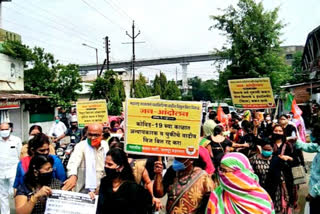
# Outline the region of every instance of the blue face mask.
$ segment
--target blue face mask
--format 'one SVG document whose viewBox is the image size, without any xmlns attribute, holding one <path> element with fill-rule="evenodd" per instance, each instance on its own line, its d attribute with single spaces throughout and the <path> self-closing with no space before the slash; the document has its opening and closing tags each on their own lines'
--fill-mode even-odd
<svg viewBox="0 0 320 214">
<path fill-rule="evenodd" d="M 58 124 L 59 122 L 59 120 L 55 120 L 55 123 Z"/>
<path fill-rule="evenodd" d="M 179 161 L 178 162 L 175 158 L 172 165 L 173 170 L 176 171 L 176 172 L 185 170 L 185 168 L 186 168 L 184 164 Z"/>
<path fill-rule="evenodd" d="M 316 138 L 311 134 L 310 133 L 310 138 L 311 142 L 315 142 L 316 140 Z"/>
<path fill-rule="evenodd" d="M 273 151 L 270 151 L 262 150 L 262 155 L 265 157 L 270 157 L 272 155 Z"/>
</svg>

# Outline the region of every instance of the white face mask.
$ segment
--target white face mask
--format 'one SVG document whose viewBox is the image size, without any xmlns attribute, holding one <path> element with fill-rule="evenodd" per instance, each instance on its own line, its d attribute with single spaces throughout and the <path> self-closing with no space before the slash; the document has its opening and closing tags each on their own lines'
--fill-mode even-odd
<svg viewBox="0 0 320 214">
<path fill-rule="evenodd" d="M 269 121 L 272 119 L 268 116 L 267 118 L 266 116 L 266 120 Z"/>
<path fill-rule="evenodd" d="M 0 135 L 2 138 L 6 138 L 9 137 L 11 132 L 10 129 L 8 130 L 2 130 L 0 131 Z"/>
</svg>

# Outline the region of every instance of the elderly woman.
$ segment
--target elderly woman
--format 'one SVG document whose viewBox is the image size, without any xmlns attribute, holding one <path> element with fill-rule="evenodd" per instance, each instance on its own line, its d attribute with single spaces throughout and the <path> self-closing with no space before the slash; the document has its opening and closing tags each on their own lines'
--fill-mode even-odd
<svg viewBox="0 0 320 214">
<path fill-rule="evenodd" d="M 207 214 L 236 213 L 240 214 L 244 213 L 265 214 L 275 213 L 274 212 L 272 201 L 268 194 L 259 184 L 257 175 L 255 175 L 248 159 L 244 154 L 234 152 L 236 153 L 229 153 L 224 156 L 221 161 L 221 166 L 219 170 L 219 179 L 220 185 L 211 193 L 206 212 Z"/>
</svg>

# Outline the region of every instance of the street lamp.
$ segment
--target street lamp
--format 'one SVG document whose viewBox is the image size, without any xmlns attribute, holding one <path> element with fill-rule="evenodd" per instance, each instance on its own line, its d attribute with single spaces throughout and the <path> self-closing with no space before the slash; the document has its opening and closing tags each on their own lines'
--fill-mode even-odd
<svg viewBox="0 0 320 214">
<path fill-rule="evenodd" d="M 99 74 L 98 56 L 98 49 L 89 45 L 88 45 L 84 43 L 82 45 L 90 48 L 95 49 L 96 53 L 96 59 L 97 73 L 97 78 Z"/>
</svg>

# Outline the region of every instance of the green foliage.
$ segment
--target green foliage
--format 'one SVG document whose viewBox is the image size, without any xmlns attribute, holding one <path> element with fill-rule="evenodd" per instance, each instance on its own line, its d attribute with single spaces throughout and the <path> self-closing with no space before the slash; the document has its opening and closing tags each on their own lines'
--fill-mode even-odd
<svg viewBox="0 0 320 214">
<path fill-rule="evenodd" d="M 32 50 L 27 46 L 18 41 L 17 41 L 8 40 L 3 43 L 2 44 L 2 48 L 0 49 L 0 53 L 2 53 L 14 58 L 22 60 L 24 62 L 31 61 L 32 59 Z"/>
<path fill-rule="evenodd" d="M 163 99 L 170 100 L 180 100 L 181 98 L 181 94 L 180 90 L 177 86 L 175 82 L 176 81 L 168 81 L 168 82 L 164 91 L 161 98 Z"/>
<path fill-rule="evenodd" d="M 111 70 L 107 70 L 103 75 L 103 77 L 99 77 L 94 81 L 92 86 L 91 89 L 91 98 L 94 99 L 106 99 L 106 100 L 108 104 L 108 114 L 111 115 L 120 115 L 123 109 L 122 108 L 122 103 L 125 99 L 125 94 L 123 81 L 119 79 L 117 74 L 113 71 Z"/>
<path fill-rule="evenodd" d="M 147 85 L 147 82 L 145 77 L 140 73 L 139 75 L 139 79 L 137 81 L 136 79 L 135 86 L 135 98 L 142 98 L 152 96 L 150 89 Z"/>
<path fill-rule="evenodd" d="M 285 63 L 284 59 L 281 55 L 280 41 L 279 37 L 283 24 L 278 19 L 278 8 L 271 11 L 265 11 L 261 2 L 256 4 L 254 0 L 239 0 L 237 7 L 230 6 L 224 10 L 222 15 L 210 16 L 216 23 L 210 28 L 220 29 L 227 38 L 228 46 L 223 46 L 222 50 L 216 50 L 215 54 L 228 58 L 230 62 L 224 71 L 220 71 L 219 82 L 218 80 L 219 95 L 228 97 L 229 95 L 227 80 L 232 79 L 264 77 L 270 77 L 273 88 L 276 92 L 280 85 L 290 79 L 289 73 L 289 68 Z M 220 65 L 225 62 L 223 60 Z"/>
<path fill-rule="evenodd" d="M 218 94 L 217 93 L 218 89 L 217 88 L 217 81 L 215 80 L 209 80 L 203 81 L 198 77 L 194 77 L 189 80 L 192 87 L 192 94 L 193 100 L 198 101 L 204 100 L 213 102 L 219 98 Z"/>
<path fill-rule="evenodd" d="M 160 72 L 160 76 L 156 75 L 153 83 L 153 95 L 160 95 L 162 100 L 163 98 L 164 100 L 163 94 L 167 86 L 167 79 L 164 73 L 162 72 Z"/>
<path fill-rule="evenodd" d="M 79 70 L 78 66 L 73 64 L 65 65 L 59 64 L 57 60 L 55 60 L 53 55 L 49 53 L 45 53 L 43 48 L 36 47 L 29 51 L 33 54 L 30 57 L 31 68 L 25 69 L 24 74 L 24 81 L 25 91 L 34 94 L 46 96 L 50 97 L 45 101 L 40 101 L 43 107 L 52 107 L 60 106 L 66 108 L 71 106 L 71 101 L 76 101 L 78 97 L 76 91 L 82 89 L 81 82 L 81 78 L 79 74 Z M 34 106 L 29 107 L 32 112 L 38 110 L 37 102 L 34 102 Z"/>
<path fill-rule="evenodd" d="M 293 55 L 292 70 L 292 78 L 290 81 L 291 84 L 294 84 L 303 82 L 307 82 L 310 80 L 309 75 L 308 73 L 303 72 L 302 67 L 302 54 L 303 54 L 300 50 Z"/>
</svg>

